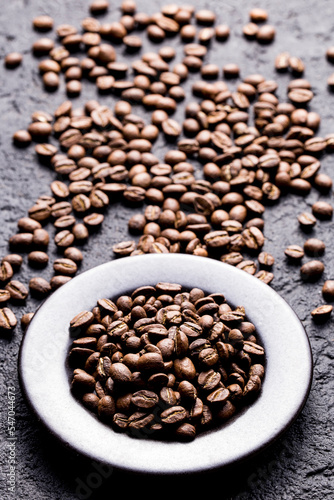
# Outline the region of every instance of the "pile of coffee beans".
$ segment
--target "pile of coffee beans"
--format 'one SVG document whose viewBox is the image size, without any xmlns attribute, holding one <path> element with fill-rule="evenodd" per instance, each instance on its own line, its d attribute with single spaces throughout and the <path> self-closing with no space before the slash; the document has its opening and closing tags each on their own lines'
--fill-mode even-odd
<svg viewBox="0 0 334 500">
<path fill-rule="evenodd" d="M 91 311 L 82 311 L 72 319 L 69 326 L 70 335 L 73 339 L 69 352 L 68 361 L 71 371 L 71 388 L 73 393 L 89 411 L 93 412 L 98 418 L 119 432 L 125 432 L 136 438 L 147 438 L 169 440 L 193 440 L 200 433 L 218 427 L 252 403 L 260 392 L 265 373 L 265 352 L 259 341 L 255 325 L 247 319 L 245 308 L 241 306 L 231 307 L 221 292 L 206 294 L 201 288 L 186 289 L 177 283 L 160 282 L 154 285 L 144 285 L 126 294 L 111 298 L 101 298 Z"/>
<path fill-rule="evenodd" d="M 53 169 L 55 176 L 48 193 L 40 196 L 18 222 L 17 232 L 9 240 L 10 253 L 2 258 L 0 273 L 0 302 L 6 309 L 1 310 L 4 328 L 11 332 L 18 320 L 8 320 L 8 304 L 24 302 L 30 294 L 42 300 L 77 274 L 84 257 L 80 247 L 88 242 L 91 234 L 103 228 L 104 219 L 119 200 L 135 210 L 128 222 L 128 239 L 115 243 L 110 258 L 155 253 L 184 253 L 217 259 L 240 268 L 268 284 L 274 279 L 274 257 L 265 250 L 264 213 L 289 194 L 306 197 L 314 188 L 321 199 L 312 205 L 310 212 L 297 215 L 300 228 L 309 236 L 318 223 L 332 219 L 333 207 L 324 199 L 332 189 L 332 179 L 320 170 L 322 158 L 334 151 L 334 134 L 318 136 L 321 116 L 310 108 L 314 94 L 311 82 L 303 77 L 305 66 L 301 58 L 289 53 L 278 54 L 274 62 L 277 73 L 290 72 L 291 78 L 281 98 L 280 82 L 257 73 L 243 75 L 237 61 L 220 67 L 207 61 L 211 41 L 225 42 L 231 34 L 229 26 L 220 24 L 215 13 L 207 9 L 196 10 L 190 6 L 163 5 L 158 13 L 151 15 L 138 12 L 134 0 L 125 0 L 120 3 L 120 21 L 108 23 L 108 1 L 96 0 L 90 6 L 90 15 L 83 19 L 80 27 L 65 24 L 54 26 L 54 20 L 45 14 L 32 20 L 32 28 L 43 35 L 34 42 L 32 52 L 39 60 L 39 70 L 47 89 L 58 89 L 61 73 L 65 78 L 68 97 L 56 110 L 36 110 L 25 127 L 13 133 L 13 142 L 18 147 L 34 146 L 37 159 Z M 324 242 L 309 237 L 304 248 L 293 243 L 284 251 L 288 262 L 300 264 L 300 282 L 318 282 L 324 275 Z M 245 37 L 263 43 L 274 42 L 275 28 L 268 24 L 268 12 L 257 7 L 249 13 L 249 22 L 244 28 Z M 52 266 L 54 272 L 50 281 L 36 275 L 27 283 L 22 283 L 17 276 L 26 255 L 27 264 L 35 271 Z M 72 98 L 80 93 L 84 78 L 97 86 L 98 98 L 76 107 Z M 117 60 L 118 49 L 125 48 L 136 56 L 126 63 Z M 16 67 L 22 60 L 19 53 L 12 53 L 4 60 L 7 67 Z M 163 157 L 154 148 L 161 138 L 170 147 Z M 181 45 L 181 61 L 169 40 L 176 35 Z M 114 107 L 104 100 L 105 94 L 116 96 Z M 151 41 L 150 50 L 143 52 L 143 37 Z M 329 62 L 334 62 L 333 51 L 330 47 L 325 54 Z M 20 322 L 25 327 L 33 315 L 29 312 Z M 184 114 L 183 121 L 175 118 L 180 106 Z M 185 83 L 190 80 L 191 95 L 186 95 Z M 332 306 L 326 304 L 326 320 L 330 317 Z M 57 254 L 50 255 L 49 246 L 56 246 Z M 55 29 L 55 39 L 44 35 Z M 326 303 L 333 300 L 325 293 L 323 297 Z"/>
</svg>

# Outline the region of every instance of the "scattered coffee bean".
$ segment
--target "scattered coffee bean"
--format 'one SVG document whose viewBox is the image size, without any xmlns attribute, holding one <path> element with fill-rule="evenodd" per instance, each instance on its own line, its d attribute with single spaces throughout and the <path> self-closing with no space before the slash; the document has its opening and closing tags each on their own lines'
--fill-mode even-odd
<svg viewBox="0 0 334 500">
<path fill-rule="evenodd" d="M 262 23 L 267 21 L 268 19 L 268 13 L 265 9 L 259 8 L 253 8 L 249 13 L 249 17 L 251 21 L 258 23 Z"/>
<path fill-rule="evenodd" d="M 315 321 L 320 322 L 328 321 L 332 313 L 333 307 L 332 305 L 326 304 L 324 305 L 318 306 L 317 308 L 313 309 L 311 313 L 312 317 Z"/>
<path fill-rule="evenodd" d="M 26 329 L 29 325 L 34 315 L 33 311 L 22 315 L 21 320 L 21 326 L 23 330 L 27 330 Z"/>
<path fill-rule="evenodd" d="M 323 285 L 322 290 L 322 294 L 324 299 L 328 302 L 333 302 L 334 300 L 334 280 L 326 280 Z"/>
<path fill-rule="evenodd" d="M 5 303 L 9 301 L 11 296 L 8 290 L 0 289 L 0 302 L 1 304 Z"/>
<path fill-rule="evenodd" d="M 298 221 L 303 230 L 309 230 L 313 228 L 316 224 L 317 220 L 315 216 L 312 213 L 304 212 L 298 216 Z"/>
<path fill-rule="evenodd" d="M 295 261 L 300 261 L 304 256 L 304 251 L 302 247 L 298 245 L 289 245 L 285 250 L 285 254 L 290 260 Z"/>
<path fill-rule="evenodd" d="M 257 42 L 258 41 L 263 44 L 271 43 L 274 39 L 276 34 L 276 32 L 275 28 L 271 25 L 261 25 L 256 35 Z"/>
<path fill-rule="evenodd" d="M 18 280 L 11 280 L 5 287 L 5 288 L 10 294 L 11 300 L 16 301 L 24 301 L 27 297 L 29 292 L 25 285 Z"/>
<path fill-rule="evenodd" d="M 317 281 L 322 275 L 325 269 L 324 265 L 321 261 L 317 260 L 312 260 L 308 262 L 301 266 L 300 270 L 301 278 L 306 281 Z"/>
<path fill-rule="evenodd" d="M 331 219 L 333 214 L 333 209 L 332 205 L 328 202 L 322 201 L 316 201 L 312 206 L 312 212 L 315 217 L 319 219 Z"/>
<path fill-rule="evenodd" d="M 15 327 L 17 324 L 17 319 L 15 315 L 11 309 L 7 307 L 3 307 L 5 308 L 0 309 L 0 330 L 8 331 L 12 331 Z"/>
<path fill-rule="evenodd" d="M 51 291 L 51 286 L 49 282 L 45 279 L 41 277 L 35 277 L 30 279 L 29 284 L 29 289 L 31 293 L 33 296 L 44 297 L 48 295 Z"/>
<path fill-rule="evenodd" d="M 47 15 L 42 15 L 35 17 L 33 20 L 33 27 L 38 31 L 48 31 L 52 29 L 54 24 L 54 21 L 52 17 Z"/>
<path fill-rule="evenodd" d="M 48 254 L 42 251 L 35 250 L 37 251 L 33 251 L 28 254 L 28 261 L 30 265 L 38 267 L 44 267 L 48 264 L 49 260 L 49 258 Z"/>
<path fill-rule="evenodd" d="M 304 250 L 307 255 L 315 257 L 318 257 L 323 255 L 325 251 L 326 246 L 324 242 L 321 240 L 317 238 L 310 238 L 304 242 Z"/>
<path fill-rule="evenodd" d="M 22 54 L 21 54 L 17 52 L 11 52 L 5 56 L 4 62 L 6 67 L 12 69 L 18 67 L 22 62 L 23 58 Z"/>
</svg>

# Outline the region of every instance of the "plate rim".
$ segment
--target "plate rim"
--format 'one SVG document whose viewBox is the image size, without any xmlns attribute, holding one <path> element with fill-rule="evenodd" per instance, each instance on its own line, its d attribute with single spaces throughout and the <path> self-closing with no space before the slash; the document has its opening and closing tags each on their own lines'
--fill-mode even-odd
<svg viewBox="0 0 334 500">
<path fill-rule="evenodd" d="M 219 265 L 221 269 L 226 269 L 230 273 L 235 273 L 245 280 L 253 283 L 272 294 L 283 304 L 295 319 L 304 335 L 307 353 L 309 361 L 307 382 L 297 408 L 284 425 L 274 432 L 270 439 L 241 456 L 237 456 L 224 462 L 217 460 L 209 467 L 204 467 L 199 464 L 197 466 L 185 467 L 181 470 L 154 468 L 124 464 L 118 464 L 103 457 L 99 457 L 89 450 L 80 448 L 74 443 L 68 442 L 62 435 L 55 431 L 52 425 L 41 415 L 31 399 L 24 375 L 23 354 L 25 347 L 29 341 L 29 333 L 32 329 L 33 320 L 26 330 L 21 340 L 18 357 L 18 368 L 19 382 L 24 399 L 39 422 L 53 437 L 65 447 L 91 460 L 95 460 L 118 468 L 138 473 L 161 474 L 185 474 L 204 471 L 210 469 L 227 466 L 242 462 L 260 453 L 271 445 L 291 427 L 303 409 L 310 394 L 313 378 L 314 363 L 310 341 L 305 328 L 295 312 L 285 299 L 269 286 L 244 271 L 227 264 L 210 259 L 214 266 Z M 159 260 L 184 261 L 200 263 L 209 261 L 205 257 L 174 254 L 156 255 L 149 255 L 125 257 L 107 262 L 83 272 L 64 285 L 41 303 L 35 311 L 35 316 L 43 308 L 50 298 L 64 293 L 74 281 L 85 280 L 97 270 L 102 270 L 114 266 L 116 262 L 122 261 L 122 265 L 130 261 L 132 266 L 137 262 L 151 261 L 152 258 Z M 86 408 L 82 407 L 83 411 L 90 413 Z M 97 420 L 97 425 L 105 425 Z M 72 395 L 73 402 L 78 403 Z M 227 302 L 231 302 L 227 296 Z M 212 431 L 212 433 L 220 431 Z"/>
</svg>

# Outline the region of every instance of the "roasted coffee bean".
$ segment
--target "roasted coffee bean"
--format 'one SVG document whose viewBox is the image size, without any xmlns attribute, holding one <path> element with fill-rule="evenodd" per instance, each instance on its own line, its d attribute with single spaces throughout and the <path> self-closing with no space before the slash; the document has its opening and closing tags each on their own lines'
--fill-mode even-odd
<svg viewBox="0 0 334 500">
<path fill-rule="evenodd" d="M 5 288 L 10 294 L 11 299 L 15 301 L 24 301 L 28 296 L 28 290 L 24 284 L 18 280 L 11 280 L 5 287 Z"/>
<path fill-rule="evenodd" d="M 261 8 L 253 8 L 249 13 L 250 20 L 256 23 L 262 23 L 267 21 L 268 17 L 268 13 L 265 9 Z"/>
<path fill-rule="evenodd" d="M 172 407 L 167 409 L 162 412 L 160 417 L 162 422 L 165 424 L 169 425 L 173 425 L 178 424 L 186 419 L 187 415 L 186 409 L 181 406 L 174 406 Z"/>
<path fill-rule="evenodd" d="M 6 67 L 12 69 L 17 67 L 21 64 L 23 59 L 23 55 L 21 53 L 17 52 L 11 52 L 6 55 L 5 58 L 4 62 Z"/>
<path fill-rule="evenodd" d="M 83 259 L 83 255 L 81 251 L 77 248 L 70 246 L 68 247 L 66 247 L 64 251 L 64 257 L 69 259 L 73 261 L 77 264 L 81 263 Z"/>
<path fill-rule="evenodd" d="M 43 222 L 48 220 L 51 214 L 51 209 L 47 204 L 41 203 L 36 203 L 38 204 L 32 206 L 28 211 L 29 217 L 39 222 Z"/>
<path fill-rule="evenodd" d="M 230 34 L 230 28 L 228 25 L 224 24 L 220 24 L 215 27 L 215 36 L 218 41 L 225 41 L 229 38 Z"/>
<path fill-rule="evenodd" d="M 50 281 L 50 285 L 52 290 L 55 290 L 66 283 L 72 279 L 71 276 L 55 275 L 57 276 L 53 276 Z"/>
<path fill-rule="evenodd" d="M 8 262 L 9 261 L 3 260 L 0 265 L 0 282 L 6 282 L 10 280 L 13 276 L 14 272 L 13 271 L 12 265 Z"/>
<path fill-rule="evenodd" d="M 216 16 L 214 12 L 208 9 L 200 9 L 195 12 L 195 18 L 198 24 L 208 24 L 210 25 L 214 23 L 216 19 Z"/>
<path fill-rule="evenodd" d="M 270 43 L 275 39 L 276 33 L 274 26 L 267 24 L 263 24 L 265 25 L 260 26 L 258 31 L 256 35 L 256 40 L 264 44 Z"/>
<path fill-rule="evenodd" d="M 315 216 L 312 213 L 304 212 L 298 216 L 298 221 L 301 227 L 305 230 L 309 230 L 313 228 L 316 224 L 317 220 Z"/>
<path fill-rule="evenodd" d="M 317 281 L 322 275 L 325 269 L 324 265 L 321 261 L 317 260 L 311 260 L 304 264 L 300 269 L 301 278 L 306 281 Z"/>
<path fill-rule="evenodd" d="M 23 258 L 21 255 L 17 254 L 9 254 L 4 257 L 3 257 L 1 262 L 8 262 L 12 268 L 12 269 L 16 271 L 19 270 L 23 262 Z"/>
<path fill-rule="evenodd" d="M 67 276 L 73 276 L 77 271 L 77 265 L 73 260 L 66 258 L 60 258 L 55 260 L 53 265 L 55 273 L 61 274 Z"/>
<path fill-rule="evenodd" d="M 54 21 L 52 17 L 47 15 L 41 15 L 34 18 L 32 23 L 34 28 L 38 31 L 48 31 L 52 29 L 54 24 Z"/>
<path fill-rule="evenodd" d="M 326 246 L 324 242 L 321 240 L 317 238 L 310 238 L 304 242 L 304 250 L 307 255 L 317 257 L 317 256 L 321 256 L 324 254 Z"/>
<path fill-rule="evenodd" d="M 78 334 L 83 332 L 93 321 L 94 320 L 94 316 L 92 312 L 88 311 L 84 311 L 79 313 L 74 317 L 73 317 L 70 323 L 70 328 L 72 332 L 75 331 L 77 335 Z"/>
<path fill-rule="evenodd" d="M 0 329 L 6 331 L 11 331 L 16 327 L 17 323 L 17 319 L 15 315 L 11 309 L 7 307 L 3 307 L 5 308 L 0 309 Z"/>
<path fill-rule="evenodd" d="M 44 267 L 48 264 L 49 260 L 49 256 L 46 252 L 35 250 L 37 251 L 33 251 L 28 254 L 28 261 L 30 265 L 38 267 Z"/>
<path fill-rule="evenodd" d="M 332 314 L 333 306 L 328 304 L 326 304 L 317 307 L 311 311 L 312 318 L 316 321 L 319 322 L 324 322 L 328 320 Z"/>
<path fill-rule="evenodd" d="M 23 330 L 27 330 L 26 329 L 29 325 L 34 315 L 33 311 L 28 313 L 25 313 L 21 318 L 21 326 Z"/>
<path fill-rule="evenodd" d="M 11 296 L 8 290 L 0 289 L 0 304 L 5 303 L 9 301 Z"/>
<path fill-rule="evenodd" d="M 290 260 L 295 261 L 300 261 L 304 256 L 304 249 L 299 245 L 289 245 L 285 250 L 284 252 L 285 254 Z"/>
<path fill-rule="evenodd" d="M 248 22 L 243 26 L 243 30 L 242 30 L 245 37 L 249 39 L 255 39 L 259 29 L 259 28 L 257 24 L 253 22 Z"/>
<path fill-rule="evenodd" d="M 115 299 L 100 299 L 92 312 L 84 311 L 72 319 L 69 332 L 79 338 L 73 342 L 69 355 L 73 367 L 78 367 L 85 359 L 85 369 L 95 377 L 97 396 L 103 398 L 105 394 L 117 394 L 116 409 L 124 415 L 119 428 L 131 432 L 135 429 L 155 428 L 164 431 L 174 439 L 182 440 L 195 438 L 190 419 L 202 420 L 203 429 L 227 401 L 241 401 L 242 391 L 249 379 L 243 371 L 243 382 L 238 380 L 227 389 L 220 384 L 228 380 L 227 371 L 221 364 L 238 352 L 243 363 L 250 365 L 252 357 L 257 359 L 258 366 L 264 368 L 260 361 L 264 356 L 264 351 L 254 338 L 255 326 L 245 320 L 245 313 L 242 307 L 233 310 L 227 305 L 224 294 L 214 293 L 208 296 L 198 287 L 186 292 L 179 283 L 161 281 L 154 285 L 140 286 L 129 295 L 123 295 Z M 237 322 L 245 333 L 227 326 L 216 315 L 222 306 L 221 317 L 229 324 Z M 191 427 L 187 438 L 185 430 L 177 432 L 180 423 Z M 248 386 L 247 390 L 253 392 L 260 389 L 259 383 Z M 234 364 L 231 368 L 237 376 L 242 378 Z M 86 405 L 83 398 L 82 403 L 93 412 L 95 407 Z M 219 339 L 224 338 L 230 330 L 226 344 Z M 207 404 L 204 417 L 204 400 Z M 108 337 L 112 338 L 112 343 L 108 343 Z M 245 344 L 247 352 L 241 350 Z M 229 411 L 224 413 L 227 420 Z M 146 413 L 153 408 L 153 413 Z M 249 337 L 246 342 L 244 335 Z"/>
<path fill-rule="evenodd" d="M 333 209 L 332 205 L 328 202 L 322 201 L 316 201 L 312 206 L 312 212 L 315 217 L 322 220 L 331 219 L 333 214 Z"/>
<path fill-rule="evenodd" d="M 26 130 L 17 130 L 13 135 L 13 141 L 16 146 L 23 147 L 30 145 L 32 138 L 31 134 Z"/>
<path fill-rule="evenodd" d="M 270 253 L 266 252 L 261 252 L 258 256 L 258 261 L 260 265 L 266 268 L 270 268 L 274 265 L 275 259 Z"/>
<path fill-rule="evenodd" d="M 334 280 L 326 280 L 323 285 L 322 290 L 322 294 L 324 299 L 328 302 L 333 302 L 334 300 Z"/>
<path fill-rule="evenodd" d="M 49 238 L 49 234 L 45 229 L 41 228 L 42 229 L 35 229 L 32 236 L 32 242 L 35 247 L 42 247 L 46 248 L 48 246 L 50 237 Z"/>
<path fill-rule="evenodd" d="M 60 248 L 64 248 L 68 247 L 72 245 L 75 239 L 75 237 L 73 233 L 69 230 L 65 229 L 57 233 L 54 239 L 56 245 Z"/>
<path fill-rule="evenodd" d="M 41 277 L 33 277 L 29 282 L 29 289 L 32 295 L 34 295 L 40 297 L 44 297 L 48 295 L 51 291 L 51 286 L 49 282 L 45 279 Z"/>
</svg>

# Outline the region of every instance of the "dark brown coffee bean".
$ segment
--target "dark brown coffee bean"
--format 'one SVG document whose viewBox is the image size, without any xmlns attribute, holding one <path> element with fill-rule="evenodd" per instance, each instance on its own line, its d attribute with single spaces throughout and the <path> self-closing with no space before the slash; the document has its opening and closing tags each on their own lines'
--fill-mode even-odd
<svg viewBox="0 0 334 500">
<path fill-rule="evenodd" d="M 93 392 L 95 387 L 95 378 L 84 370 L 79 368 L 77 368 L 73 371 L 73 375 L 71 384 L 71 388 L 75 391 L 79 390 L 80 392 L 82 391 L 89 392 Z"/>
<path fill-rule="evenodd" d="M 324 242 L 321 240 L 317 238 L 310 238 L 304 242 L 304 250 L 307 255 L 317 257 L 317 256 L 321 256 L 324 254 L 326 246 Z"/>
<path fill-rule="evenodd" d="M 317 260 L 311 260 L 304 264 L 300 269 L 301 278 L 306 281 L 317 281 L 322 275 L 325 269 L 324 265 L 321 261 Z"/>
<path fill-rule="evenodd" d="M 177 423 L 183 422 L 186 418 L 187 417 L 187 413 L 185 409 L 181 406 L 174 406 L 172 407 L 167 409 L 162 412 L 160 416 L 162 423 L 168 425 L 173 425 Z"/>
<path fill-rule="evenodd" d="M 152 408 L 158 403 L 159 399 L 159 398 L 156 393 L 146 390 L 141 390 L 134 393 L 131 398 L 132 403 L 138 407 L 138 408 L 142 408 L 147 409 Z"/>
<path fill-rule="evenodd" d="M 323 285 L 322 290 L 322 294 L 324 299 L 328 302 L 333 302 L 334 300 L 334 280 L 326 280 Z"/>
<path fill-rule="evenodd" d="M 127 366 L 126 366 L 122 363 L 114 363 L 110 366 L 109 373 L 110 375 L 115 382 L 119 384 L 129 383 L 131 380 L 131 372 Z"/>
<path fill-rule="evenodd" d="M 92 312 L 88 311 L 83 311 L 79 313 L 70 321 L 70 326 L 71 330 L 77 332 L 77 333 L 82 332 L 93 322 L 94 318 L 94 316 Z"/>
</svg>

